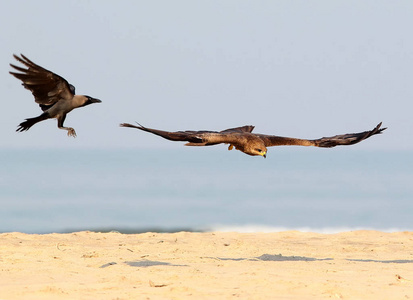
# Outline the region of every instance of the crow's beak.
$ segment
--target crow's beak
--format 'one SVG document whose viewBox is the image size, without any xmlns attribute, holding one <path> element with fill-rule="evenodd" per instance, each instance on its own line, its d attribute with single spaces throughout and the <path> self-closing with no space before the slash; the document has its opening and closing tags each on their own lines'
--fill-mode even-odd
<svg viewBox="0 0 413 300">
<path fill-rule="evenodd" d="M 91 102 L 94 103 L 100 103 L 103 102 L 99 99 L 91 98 Z"/>
</svg>

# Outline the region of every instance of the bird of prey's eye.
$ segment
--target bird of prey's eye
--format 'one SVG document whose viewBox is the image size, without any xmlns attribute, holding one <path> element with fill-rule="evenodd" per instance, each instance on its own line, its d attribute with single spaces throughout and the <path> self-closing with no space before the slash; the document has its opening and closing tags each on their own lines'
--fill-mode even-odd
<svg viewBox="0 0 413 300">
<path fill-rule="evenodd" d="M 256 149 L 257 151 L 261 153 L 263 151 L 260 149 Z"/>
</svg>

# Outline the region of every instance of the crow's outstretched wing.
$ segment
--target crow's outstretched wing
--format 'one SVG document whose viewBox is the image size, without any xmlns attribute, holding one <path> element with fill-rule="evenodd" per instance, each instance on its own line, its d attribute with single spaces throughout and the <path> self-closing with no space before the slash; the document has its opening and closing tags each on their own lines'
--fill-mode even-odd
<svg viewBox="0 0 413 300">
<path fill-rule="evenodd" d="M 25 88 L 30 90 L 35 98 L 35 102 L 39 104 L 42 109 L 46 106 L 50 106 L 62 99 L 72 99 L 75 93 L 75 89 L 73 85 L 71 85 L 62 77 L 34 63 L 22 54 L 21 57 L 14 55 L 14 58 L 27 67 L 27 69 L 11 64 L 9 65 L 20 72 L 9 72 L 14 76 L 22 81 Z"/>
</svg>

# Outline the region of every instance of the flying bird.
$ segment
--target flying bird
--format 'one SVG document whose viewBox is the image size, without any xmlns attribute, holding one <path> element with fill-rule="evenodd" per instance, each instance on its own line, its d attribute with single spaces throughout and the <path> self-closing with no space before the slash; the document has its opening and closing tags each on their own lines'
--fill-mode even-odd
<svg viewBox="0 0 413 300">
<path fill-rule="evenodd" d="M 67 130 L 68 136 L 76 137 L 76 133 L 73 128 L 64 126 L 64 122 L 67 114 L 74 109 L 94 103 L 99 103 L 102 101 L 85 95 L 75 95 L 75 87 L 66 80 L 60 76 L 36 64 L 22 54 L 21 57 L 13 55 L 15 59 L 28 68 L 28 69 L 11 64 L 9 65 L 20 72 L 8 72 L 12 75 L 23 82 L 22 85 L 27 89 L 31 91 L 35 99 L 35 102 L 38 103 L 43 113 L 37 117 L 27 119 L 19 125 L 16 131 L 20 132 L 27 131 L 35 124 L 46 119 L 57 118 L 57 128 Z"/>
<path fill-rule="evenodd" d="M 121 127 L 127 127 L 139 129 L 162 137 L 172 141 L 187 141 L 186 146 L 207 146 L 221 144 L 229 144 L 228 150 L 236 149 L 246 154 L 253 156 L 263 156 L 265 159 L 267 152 L 267 147 L 276 146 L 296 145 L 301 146 L 311 146 L 331 148 L 340 145 L 352 145 L 368 138 L 373 135 L 380 133 L 387 128 L 381 128 L 381 122 L 372 130 L 363 132 L 339 135 L 312 140 L 308 139 L 302 139 L 261 134 L 252 133 L 254 126 L 249 125 L 245 126 L 227 129 L 219 132 L 213 131 L 183 131 L 171 132 L 148 128 L 143 126 L 138 123 L 138 126 L 122 122 Z"/>
</svg>

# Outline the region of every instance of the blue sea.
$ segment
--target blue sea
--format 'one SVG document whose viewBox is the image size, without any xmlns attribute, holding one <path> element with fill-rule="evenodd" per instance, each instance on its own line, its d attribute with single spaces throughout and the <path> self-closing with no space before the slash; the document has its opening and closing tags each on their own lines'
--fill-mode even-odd
<svg viewBox="0 0 413 300">
<path fill-rule="evenodd" d="M 43 150 L 0 150 L 0 232 L 46 233 L 85 230 L 130 232 L 157 231 L 165 232 L 182 230 L 203 231 L 211 230 L 260 231 L 298 230 L 320 232 L 336 232 L 359 229 L 373 229 L 386 231 L 413 230 L 413 152 L 404 151 L 370 151 L 349 147 L 326 149 L 298 147 L 271 148 L 266 159 L 259 157 L 250 157 L 238 151 L 227 151 L 225 147 L 178 147 L 170 149 L 78 150 L 47 149 Z"/>
</svg>

